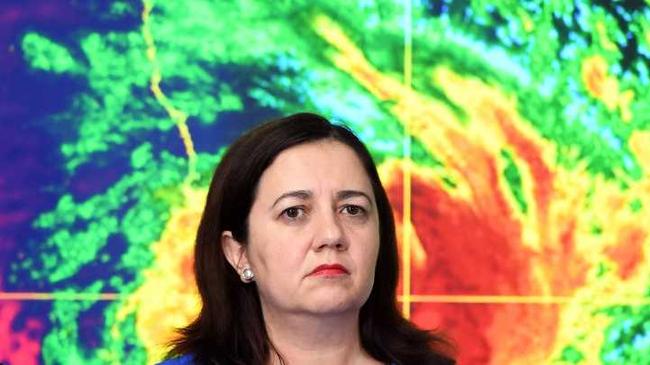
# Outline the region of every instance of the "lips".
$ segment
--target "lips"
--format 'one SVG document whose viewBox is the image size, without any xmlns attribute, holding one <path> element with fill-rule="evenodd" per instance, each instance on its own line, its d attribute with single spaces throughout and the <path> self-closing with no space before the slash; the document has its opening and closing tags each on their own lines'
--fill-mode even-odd
<svg viewBox="0 0 650 365">
<path fill-rule="evenodd" d="M 337 264 L 323 264 L 315 268 L 308 276 L 337 276 L 346 275 L 350 273 L 343 265 Z"/>
</svg>

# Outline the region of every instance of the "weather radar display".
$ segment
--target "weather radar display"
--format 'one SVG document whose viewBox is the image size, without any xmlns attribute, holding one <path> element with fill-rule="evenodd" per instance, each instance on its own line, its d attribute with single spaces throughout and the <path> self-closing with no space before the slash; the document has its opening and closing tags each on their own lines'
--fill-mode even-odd
<svg viewBox="0 0 650 365">
<path fill-rule="evenodd" d="M 0 362 L 11 364 L 151 364 L 160 360 L 175 330 L 196 316 L 199 302 L 193 282 L 192 259 L 193 242 L 212 172 L 231 142 L 258 122 L 301 111 L 313 111 L 350 127 L 368 147 L 390 198 L 397 226 L 401 265 L 398 302 L 405 316 L 424 328 L 442 328 L 455 342 L 461 364 L 650 364 L 650 1 L 409 1 L 256 1 L 161 0 L 127 1 L 8 1 L 0 4 Z"/>
</svg>

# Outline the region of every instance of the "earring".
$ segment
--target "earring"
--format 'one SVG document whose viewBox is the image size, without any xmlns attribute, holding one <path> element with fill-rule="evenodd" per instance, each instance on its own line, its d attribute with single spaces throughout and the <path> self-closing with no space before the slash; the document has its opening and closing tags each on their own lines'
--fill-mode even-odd
<svg viewBox="0 0 650 365">
<path fill-rule="evenodd" d="M 245 283 L 249 283 L 253 281 L 254 281 L 255 276 L 253 272 L 250 267 L 246 266 L 242 271 L 241 276 L 241 280 Z"/>
</svg>

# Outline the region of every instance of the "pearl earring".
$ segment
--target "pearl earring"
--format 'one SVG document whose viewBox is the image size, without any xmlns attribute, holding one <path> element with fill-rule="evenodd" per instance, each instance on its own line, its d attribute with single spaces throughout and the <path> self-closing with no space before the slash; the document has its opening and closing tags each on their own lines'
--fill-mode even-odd
<svg viewBox="0 0 650 365">
<path fill-rule="evenodd" d="M 242 271 L 241 276 L 241 280 L 245 283 L 249 283 L 253 281 L 255 277 L 254 273 L 253 272 L 250 267 L 246 266 Z"/>
</svg>

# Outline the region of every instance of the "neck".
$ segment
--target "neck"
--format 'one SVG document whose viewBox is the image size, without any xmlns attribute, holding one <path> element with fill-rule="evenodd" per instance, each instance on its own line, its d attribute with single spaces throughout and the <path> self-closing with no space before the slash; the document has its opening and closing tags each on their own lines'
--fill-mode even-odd
<svg viewBox="0 0 650 365">
<path fill-rule="evenodd" d="M 287 365 L 302 364 L 371 364 L 378 363 L 368 355 L 362 348 L 360 342 L 358 319 L 359 310 L 331 315 L 295 314 L 280 314 L 264 310 L 264 318 L 270 340 L 278 354 L 281 355 Z M 271 354 L 270 365 L 276 365 L 281 364 L 277 355 L 273 350 Z"/>
</svg>

